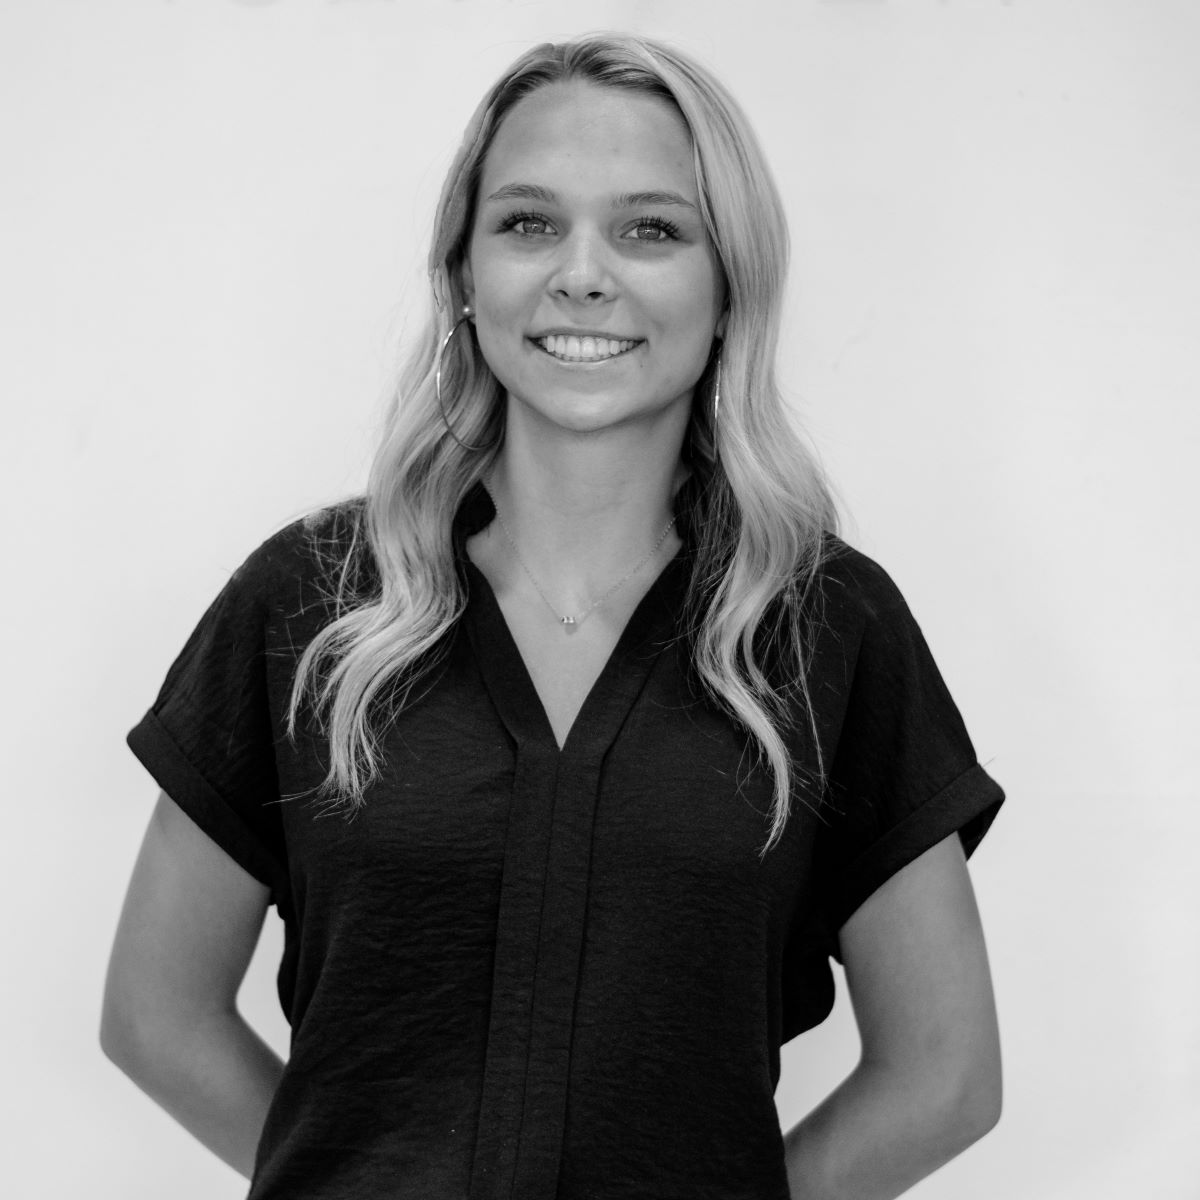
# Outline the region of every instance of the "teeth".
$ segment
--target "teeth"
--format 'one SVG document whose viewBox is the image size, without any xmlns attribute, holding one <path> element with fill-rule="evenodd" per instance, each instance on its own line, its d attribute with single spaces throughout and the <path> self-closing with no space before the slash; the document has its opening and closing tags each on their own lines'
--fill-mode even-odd
<svg viewBox="0 0 1200 1200">
<path fill-rule="evenodd" d="M 537 339 L 537 344 L 553 356 L 568 361 L 600 361 L 628 351 L 637 345 L 637 341 L 608 339 L 591 336 L 580 337 L 576 336 L 554 335 Z"/>
</svg>

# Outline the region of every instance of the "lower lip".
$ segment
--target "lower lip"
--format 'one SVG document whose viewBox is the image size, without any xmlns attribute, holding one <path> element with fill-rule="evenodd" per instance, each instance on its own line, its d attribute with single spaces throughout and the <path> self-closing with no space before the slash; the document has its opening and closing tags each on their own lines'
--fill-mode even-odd
<svg viewBox="0 0 1200 1200">
<path fill-rule="evenodd" d="M 527 339 L 530 345 L 551 361 L 567 367 L 600 367 L 620 361 L 638 351 L 645 343 L 640 341 L 628 350 L 604 358 L 592 359 L 566 359 L 553 354 L 547 350 L 536 341 L 532 339 Z"/>
</svg>

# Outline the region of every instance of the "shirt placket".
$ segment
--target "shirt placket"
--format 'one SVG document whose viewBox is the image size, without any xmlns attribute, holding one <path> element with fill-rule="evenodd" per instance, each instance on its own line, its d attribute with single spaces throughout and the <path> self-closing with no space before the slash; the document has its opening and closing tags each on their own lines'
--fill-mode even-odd
<svg viewBox="0 0 1200 1200">
<path fill-rule="evenodd" d="M 536 693 L 495 602 L 489 593 L 476 608 L 472 640 L 487 688 L 515 744 L 516 758 L 502 877 L 483 1090 L 468 1200 L 555 1200 L 566 1125 L 575 1007 L 585 938 L 593 833 L 604 763 L 662 648 L 646 643 L 655 606 L 647 596 L 581 710 L 565 747 L 560 753 Z"/>
</svg>

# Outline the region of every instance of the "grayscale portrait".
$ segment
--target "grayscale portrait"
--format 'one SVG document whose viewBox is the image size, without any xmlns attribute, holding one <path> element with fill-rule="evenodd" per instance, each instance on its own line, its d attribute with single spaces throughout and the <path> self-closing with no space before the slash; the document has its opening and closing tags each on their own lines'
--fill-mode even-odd
<svg viewBox="0 0 1200 1200">
<path fill-rule="evenodd" d="M 8 587 L 10 834 L 5 846 L 8 1183 L 14 1196 L 109 1200 L 890 1200 L 1186 1200 L 1200 1179 L 1195 725 L 1197 373 L 1200 17 L 1183 4 L 1015 0 L 582 3 L 496 0 L 152 0 L 94 6 L 13 4 L 0 13 L 4 162 L 6 476 L 15 536 Z"/>
</svg>

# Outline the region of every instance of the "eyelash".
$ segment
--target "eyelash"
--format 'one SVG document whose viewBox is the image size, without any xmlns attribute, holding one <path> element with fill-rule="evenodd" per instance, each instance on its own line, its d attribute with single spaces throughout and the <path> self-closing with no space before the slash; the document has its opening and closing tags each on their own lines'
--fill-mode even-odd
<svg viewBox="0 0 1200 1200">
<path fill-rule="evenodd" d="M 635 223 L 634 228 L 640 228 L 649 227 L 658 229 L 667 235 L 667 239 L 653 239 L 657 240 L 677 240 L 680 232 L 678 225 L 666 218 L 652 216 L 638 219 Z"/>
<path fill-rule="evenodd" d="M 506 232 L 512 230 L 518 225 L 526 221 L 536 221 L 548 225 L 548 220 L 536 213 L 529 211 L 516 211 L 508 215 L 501 220 L 497 227 L 498 232 Z M 522 234 L 521 236 L 531 237 L 536 235 Z"/>
<path fill-rule="evenodd" d="M 656 216 L 646 216 L 635 219 L 633 229 L 652 228 L 662 231 L 665 237 L 656 239 L 631 239 L 638 241 L 645 241 L 651 244 L 658 242 L 678 239 L 680 232 L 679 227 L 673 222 L 665 218 Z M 499 232 L 513 231 L 524 221 L 538 222 L 548 226 L 551 224 L 548 219 L 537 213 L 529 211 L 519 211 L 511 213 L 502 219 L 498 227 Z M 533 238 L 540 235 L 518 233 L 518 237 Z"/>
</svg>

